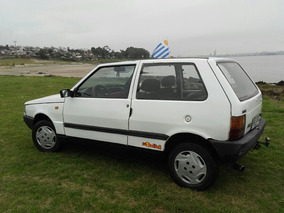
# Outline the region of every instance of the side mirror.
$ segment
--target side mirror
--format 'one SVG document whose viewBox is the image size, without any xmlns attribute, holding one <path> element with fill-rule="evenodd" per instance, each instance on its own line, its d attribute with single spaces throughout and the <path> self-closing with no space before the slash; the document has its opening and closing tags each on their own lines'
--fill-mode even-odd
<svg viewBox="0 0 284 213">
<path fill-rule="evenodd" d="M 60 94 L 61 98 L 69 97 L 73 97 L 74 92 L 69 89 L 64 89 L 60 91 Z"/>
</svg>

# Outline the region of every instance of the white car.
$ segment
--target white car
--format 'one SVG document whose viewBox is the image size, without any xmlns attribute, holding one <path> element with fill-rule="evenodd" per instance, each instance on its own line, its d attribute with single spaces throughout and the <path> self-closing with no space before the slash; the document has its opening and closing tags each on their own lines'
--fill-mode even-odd
<svg viewBox="0 0 284 213">
<path fill-rule="evenodd" d="M 59 149 L 64 137 L 73 137 L 101 141 L 136 147 L 164 152 L 168 154 L 170 172 L 175 182 L 181 186 L 199 190 L 203 190 L 212 185 L 218 174 L 218 163 L 223 161 L 234 163 L 256 145 L 264 129 L 265 121 L 261 116 L 262 106 L 262 95 L 258 88 L 238 63 L 234 60 L 221 58 L 186 58 L 182 59 L 171 59 L 145 60 L 103 64 L 98 66 L 82 79 L 71 89 L 64 89 L 58 94 L 26 102 L 25 106 L 24 121 L 32 130 L 32 136 L 35 146 L 41 151 L 53 152 Z"/>
</svg>

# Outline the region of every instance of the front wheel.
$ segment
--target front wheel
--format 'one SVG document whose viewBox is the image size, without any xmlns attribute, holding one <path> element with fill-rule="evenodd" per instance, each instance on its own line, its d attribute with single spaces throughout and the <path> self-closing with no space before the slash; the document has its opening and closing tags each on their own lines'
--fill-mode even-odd
<svg viewBox="0 0 284 213">
<path fill-rule="evenodd" d="M 61 145 L 61 143 L 56 134 L 56 132 L 53 124 L 52 123 L 52 122 L 45 120 L 44 120 L 37 122 L 33 129 L 32 134 L 32 138 L 35 145 L 40 151 L 47 152 L 53 152 L 58 151 Z"/>
<path fill-rule="evenodd" d="M 196 144 L 190 143 L 182 143 L 174 148 L 171 152 L 169 156 L 169 168 L 171 175 L 173 179 L 178 185 L 196 190 L 204 190 L 213 184 L 216 179 L 218 175 L 218 166 L 216 162 L 207 150 L 201 146 Z"/>
</svg>

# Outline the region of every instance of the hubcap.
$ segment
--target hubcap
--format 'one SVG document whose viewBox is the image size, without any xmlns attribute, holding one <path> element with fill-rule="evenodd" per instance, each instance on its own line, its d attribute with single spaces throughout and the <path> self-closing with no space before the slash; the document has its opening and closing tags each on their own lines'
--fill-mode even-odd
<svg viewBox="0 0 284 213">
<path fill-rule="evenodd" d="M 39 128 L 38 127 L 36 134 L 36 139 L 38 143 L 42 148 L 46 149 L 50 149 L 54 147 L 56 143 L 56 135 L 53 129 L 48 126 L 43 126 Z"/>
<path fill-rule="evenodd" d="M 207 168 L 205 163 L 201 156 L 196 153 L 192 151 L 181 151 L 176 157 L 174 163 L 175 170 L 177 175 L 185 182 L 189 184 L 198 184 L 204 180 L 206 176 L 207 172 Z"/>
</svg>

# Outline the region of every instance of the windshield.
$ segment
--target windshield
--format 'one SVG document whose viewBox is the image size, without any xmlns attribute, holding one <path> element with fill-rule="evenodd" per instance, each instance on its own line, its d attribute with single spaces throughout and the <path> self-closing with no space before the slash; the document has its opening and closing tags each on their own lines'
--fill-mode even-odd
<svg viewBox="0 0 284 213">
<path fill-rule="evenodd" d="M 233 89 L 240 101 L 243 101 L 248 99 L 252 97 L 258 93 L 258 89 L 252 81 L 238 63 L 232 62 L 221 62 L 223 63 L 218 63 L 218 65 L 221 70 Z"/>
</svg>

